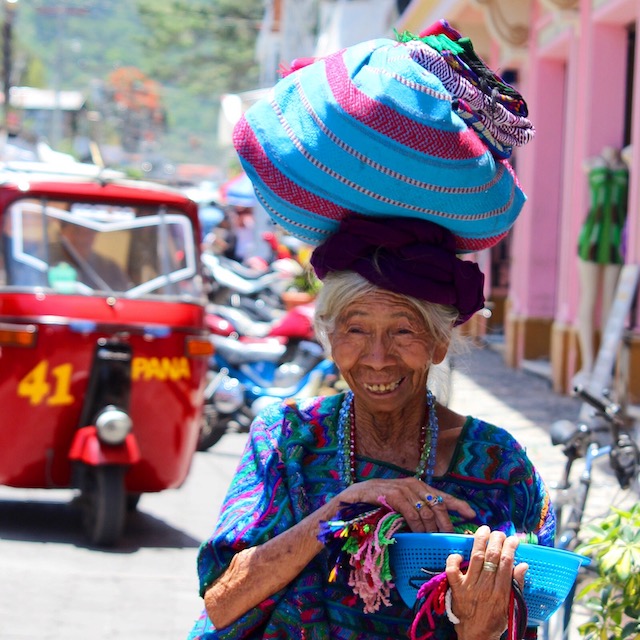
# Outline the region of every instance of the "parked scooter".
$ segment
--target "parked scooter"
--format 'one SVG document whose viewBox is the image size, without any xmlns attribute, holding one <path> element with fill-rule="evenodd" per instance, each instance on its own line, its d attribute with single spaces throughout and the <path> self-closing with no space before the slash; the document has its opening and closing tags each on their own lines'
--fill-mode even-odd
<svg viewBox="0 0 640 640">
<path fill-rule="evenodd" d="M 199 451 L 205 451 L 218 442 L 228 430 L 247 431 L 256 414 L 270 403 L 292 397 L 309 397 L 319 394 L 321 389 L 331 388 L 338 378 L 335 364 L 324 356 L 324 351 L 318 343 L 302 340 L 297 346 L 297 353 L 293 360 L 287 359 L 288 345 L 277 338 L 260 338 L 249 341 L 213 333 L 210 338 L 216 351 L 211 359 L 209 375 L 205 393 L 204 419 L 198 446 Z"/>
<path fill-rule="evenodd" d="M 247 338 L 282 338 L 291 343 L 295 341 L 316 339 L 313 324 L 314 303 L 310 302 L 293 307 L 274 319 L 267 321 L 257 321 L 246 310 L 236 307 L 211 303 L 207 306 L 206 315 L 207 323 L 211 331 L 219 335 L 235 336 L 240 339 Z"/>
<path fill-rule="evenodd" d="M 275 260 L 263 271 L 250 268 L 232 259 L 210 253 L 204 253 L 202 257 L 203 271 L 208 289 L 208 296 L 211 302 L 245 309 L 256 320 L 266 321 L 274 318 L 274 310 L 282 310 L 281 294 L 288 288 L 296 276 L 302 273 L 302 266 L 292 258 L 283 258 Z"/>
</svg>

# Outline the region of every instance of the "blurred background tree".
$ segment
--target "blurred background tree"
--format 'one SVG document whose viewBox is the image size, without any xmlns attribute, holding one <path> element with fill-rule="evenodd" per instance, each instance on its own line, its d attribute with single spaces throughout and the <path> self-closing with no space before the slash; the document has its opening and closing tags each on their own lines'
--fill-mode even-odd
<svg viewBox="0 0 640 640">
<path fill-rule="evenodd" d="M 264 9 L 262 0 L 136 0 L 130 2 L 104 2 L 100 0 L 19 0 L 16 6 L 13 31 L 12 86 L 25 85 L 61 91 L 76 90 L 86 94 L 91 108 L 101 115 L 98 142 L 123 142 L 129 148 L 150 143 L 148 131 L 152 131 L 153 146 L 158 154 L 173 162 L 215 163 L 217 158 L 217 126 L 220 94 L 255 89 L 258 73 L 255 57 L 255 45 Z M 129 91 L 137 94 L 137 103 L 123 98 L 122 83 L 126 74 L 135 75 L 137 79 L 130 78 Z M 143 95 L 154 102 L 153 108 L 140 102 Z M 139 118 L 147 119 L 143 127 Z"/>
</svg>

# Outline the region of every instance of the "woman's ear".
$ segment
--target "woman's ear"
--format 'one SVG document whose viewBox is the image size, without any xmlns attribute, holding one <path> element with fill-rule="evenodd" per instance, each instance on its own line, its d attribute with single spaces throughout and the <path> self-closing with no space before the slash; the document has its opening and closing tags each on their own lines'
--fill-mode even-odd
<svg viewBox="0 0 640 640">
<path fill-rule="evenodd" d="M 447 342 L 442 342 L 436 345 L 432 354 L 432 364 L 439 364 L 443 361 L 446 356 L 449 346 L 449 341 L 445 341 Z"/>
</svg>

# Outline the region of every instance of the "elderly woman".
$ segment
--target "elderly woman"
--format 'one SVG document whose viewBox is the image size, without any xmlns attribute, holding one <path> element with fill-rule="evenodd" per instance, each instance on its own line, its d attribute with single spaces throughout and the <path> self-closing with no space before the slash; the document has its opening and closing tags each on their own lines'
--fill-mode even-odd
<svg viewBox="0 0 640 640">
<path fill-rule="evenodd" d="M 457 554 L 447 560 L 446 577 L 450 593 L 445 615 L 433 615 L 428 637 L 464 640 L 497 640 L 513 624 L 512 583 L 523 584 L 526 564 L 513 565 L 520 534 L 528 534 L 542 544 L 552 544 L 555 523 L 545 486 L 522 448 L 505 430 L 441 406 L 428 388 L 429 372 L 446 357 L 454 329 L 483 307 L 483 276 L 475 263 L 458 258 L 459 252 L 490 246 L 505 234 L 525 200 L 505 159 L 505 136 L 481 123 L 481 111 L 471 109 L 478 127 L 468 126 L 459 110 L 469 108 L 442 67 L 443 48 L 456 51 L 454 63 L 483 74 L 493 108 L 502 101 L 495 76 L 480 68 L 469 47 L 445 24 L 439 26 L 436 40 L 419 39 L 399 45 L 385 41 L 352 48 L 298 70 L 276 85 L 274 95 L 252 108 L 236 129 L 236 147 L 262 204 L 285 227 L 316 246 L 311 263 L 323 283 L 316 307 L 317 332 L 348 384 L 348 393 L 272 405 L 256 418 L 213 535 L 200 549 L 198 568 L 205 609 L 190 639 L 245 638 L 389 639 L 409 637 L 414 613 L 391 587 L 373 605 L 362 602 L 362 593 L 371 587 L 370 580 L 347 575 L 322 533 L 329 524 L 342 523 L 348 510 L 396 515 L 408 531 L 474 533 L 474 548 L 467 566 Z M 503 102 L 518 104 L 519 96 L 510 92 Z M 519 116 L 516 122 L 526 130 L 528 121 Z M 355 156 L 360 170 L 348 166 Z"/>
</svg>

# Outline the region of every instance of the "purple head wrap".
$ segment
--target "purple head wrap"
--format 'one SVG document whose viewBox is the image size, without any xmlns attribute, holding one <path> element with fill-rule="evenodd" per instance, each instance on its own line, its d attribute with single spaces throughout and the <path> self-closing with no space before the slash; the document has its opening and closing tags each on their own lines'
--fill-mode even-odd
<svg viewBox="0 0 640 640">
<path fill-rule="evenodd" d="M 459 259 L 456 254 L 455 238 L 451 232 L 435 223 L 415 218 L 380 218 L 366 217 L 354 214 L 341 222 L 339 229 L 314 250 L 310 262 L 321 281 L 331 271 L 355 271 L 374 285 L 388 290 L 431 302 L 455 307 L 460 314 L 456 324 L 462 324 L 484 305 L 484 276 L 476 263 Z"/>
</svg>

